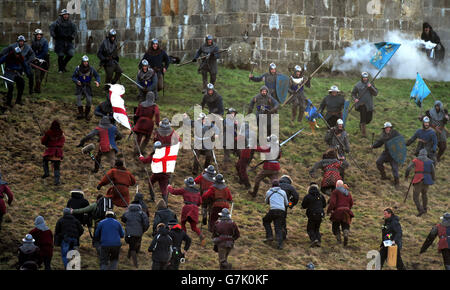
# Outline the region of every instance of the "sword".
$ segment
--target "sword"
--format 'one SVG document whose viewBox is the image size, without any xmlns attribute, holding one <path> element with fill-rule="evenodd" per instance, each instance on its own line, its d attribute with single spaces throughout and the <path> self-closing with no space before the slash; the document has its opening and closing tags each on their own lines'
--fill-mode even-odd
<svg viewBox="0 0 450 290">
<path fill-rule="evenodd" d="M 282 146 L 293 138 L 305 129 L 303 127 L 302 129 L 298 131 L 290 137 L 284 141 L 280 144 L 280 148 Z"/>
<path fill-rule="evenodd" d="M 4 65 L 2 63 L 1 67 L 2 71 L 2 75 L 3 74 L 5 73 L 4 69 Z M 8 89 L 6 82 L 5 85 L 6 89 Z"/>
<path fill-rule="evenodd" d="M 12 83 L 14 83 L 16 82 L 8 78 L 1 76 L 0 77 L 1 78 Z M 6 83 L 5 84 L 6 86 Z"/>
<path fill-rule="evenodd" d="M 219 168 L 216 158 L 215 154 L 214 149 L 212 149 L 212 153 L 215 164 L 216 164 L 217 172 L 219 172 Z"/>
<path fill-rule="evenodd" d="M 142 90 L 144 90 L 144 88 L 136 82 L 129 77 L 124 73 L 121 74 L 126 77 L 126 78 L 132 82 Z"/>
</svg>

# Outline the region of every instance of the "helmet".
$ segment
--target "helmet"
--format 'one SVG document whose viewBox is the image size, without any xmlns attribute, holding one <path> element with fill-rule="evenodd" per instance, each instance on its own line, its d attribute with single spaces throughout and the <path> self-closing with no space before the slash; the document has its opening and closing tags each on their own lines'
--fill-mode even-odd
<svg viewBox="0 0 450 290">
<path fill-rule="evenodd" d="M 70 15 L 70 14 L 67 9 L 63 9 L 62 11 L 61 9 L 60 15 L 65 15 L 66 14 Z"/>
<path fill-rule="evenodd" d="M 24 239 L 22 239 L 23 242 L 28 243 L 34 243 L 35 241 L 35 240 L 31 234 L 27 234 Z"/>
<path fill-rule="evenodd" d="M 276 64 L 274 63 L 272 63 L 269 65 L 270 69 L 276 69 Z"/>
<path fill-rule="evenodd" d="M 117 32 L 113 29 L 110 29 L 108 35 L 109 37 L 114 36 L 116 36 Z"/>
<path fill-rule="evenodd" d="M 162 143 L 160 141 L 156 141 L 154 144 L 154 148 L 157 149 L 161 148 L 162 147 Z"/>
<path fill-rule="evenodd" d="M 369 76 L 370 75 L 366 72 L 362 72 L 361 77 L 364 78 L 368 78 Z"/>
<path fill-rule="evenodd" d="M 228 209 L 227 208 L 223 208 L 221 212 L 218 215 L 223 218 L 230 218 L 230 213 Z"/>
<path fill-rule="evenodd" d="M 204 172 L 211 175 L 215 175 L 216 173 L 215 169 L 213 165 L 209 165 L 204 171 L 206 171 Z"/>
<path fill-rule="evenodd" d="M 171 124 L 169 120 L 170 119 L 164 118 L 160 123 L 160 127 L 163 128 L 170 128 Z"/>
<path fill-rule="evenodd" d="M 342 119 L 338 119 L 337 122 L 338 125 L 343 125 L 343 120 Z"/>
<path fill-rule="evenodd" d="M 228 114 L 235 113 L 237 114 L 237 110 L 231 107 L 232 108 L 228 108 L 227 111 Z"/>
<path fill-rule="evenodd" d="M 300 71 L 301 73 L 302 69 L 301 66 L 297 65 L 294 67 L 294 71 Z"/>
<path fill-rule="evenodd" d="M 203 119 L 206 118 L 206 114 L 202 112 L 202 113 L 199 114 L 199 119 Z"/>
<path fill-rule="evenodd" d="M 34 33 L 34 35 L 40 34 L 43 35 L 43 33 L 41 29 L 36 29 Z"/>
<path fill-rule="evenodd" d="M 143 67 L 144 66 L 149 66 L 149 64 L 147 60 L 145 59 L 143 59 L 141 63 Z"/>
<path fill-rule="evenodd" d="M 158 39 L 154 38 L 151 40 L 152 44 L 159 44 Z"/>
<path fill-rule="evenodd" d="M 333 85 L 333 87 L 332 85 L 329 91 L 330 92 L 339 92 L 339 90 L 337 86 Z"/>
<path fill-rule="evenodd" d="M 212 83 L 208 83 L 207 85 L 207 89 L 210 90 L 214 89 L 214 85 Z"/>
<path fill-rule="evenodd" d="M 184 182 L 188 187 L 193 187 L 195 186 L 195 182 L 193 177 L 189 177 L 185 179 Z"/>
<path fill-rule="evenodd" d="M 82 58 L 83 63 L 84 62 L 88 62 L 89 60 L 88 56 L 86 55 L 85 54 Z"/>
<path fill-rule="evenodd" d="M 385 121 L 384 126 L 383 128 L 392 127 L 392 124 L 390 122 L 386 122 Z"/>
<path fill-rule="evenodd" d="M 225 183 L 225 182 L 224 178 L 222 174 L 218 174 L 212 179 L 217 183 Z"/>
<path fill-rule="evenodd" d="M 273 142 L 278 143 L 278 137 L 274 134 L 271 135 L 267 137 L 267 142 Z"/>
<path fill-rule="evenodd" d="M 22 41 L 26 42 L 26 40 L 24 36 L 22 35 L 20 35 L 19 37 L 18 35 L 17 42 Z"/>
<path fill-rule="evenodd" d="M 430 121 L 429 117 L 427 116 L 426 115 L 423 119 L 423 123 L 429 123 Z"/>
<path fill-rule="evenodd" d="M 16 46 L 18 47 L 15 47 L 15 52 L 16 54 L 20 54 L 21 52 L 21 51 L 20 47 Z"/>
<path fill-rule="evenodd" d="M 311 262 L 307 264 L 306 267 L 308 270 L 314 270 L 315 268 L 314 264 Z"/>
<path fill-rule="evenodd" d="M 207 35 L 205 38 L 206 42 L 208 40 L 213 40 L 213 36 L 211 35 Z"/>
</svg>

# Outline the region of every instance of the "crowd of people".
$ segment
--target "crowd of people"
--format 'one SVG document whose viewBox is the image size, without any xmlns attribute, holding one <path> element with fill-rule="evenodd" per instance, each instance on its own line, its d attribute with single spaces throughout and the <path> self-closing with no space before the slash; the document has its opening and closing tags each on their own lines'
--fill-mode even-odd
<svg viewBox="0 0 450 290">
<path fill-rule="evenodd" d="M 281 146 L 277 135 L 273 134 L 271 126 L 267 126 L 267 146 L 256 140 L 246 123 L 241 124 L 234 118 L 238 112 L 233 108 L 224 109 L 224 100 L 215 87 L 217 76 L 217 62 L 220 52 L 211 35 L 206 35 L 205 41 L 195 54 L 193 62 L 199 62 L 198 72 L 202 74 L 202 109 L 207 108 L 209 115 L 202 113 L 192 122 L 185 113 L 183 121 L 194 128 L 194 141 L 192 175 L 185 178 L 183 188 L 171 187 L 172 172 L 153 173 L 148 177 L 150 201 L 157 202 L 153 185 L 158 182 L 161 195 L 154 215 L 151 235 L 153 239 L 148 249 L 152 254 L 152 270 L 178 269 L 192 243 L 186 224 L 197 234 L 201 247 L 206 245 L 207 234 L 201 227 L 206 224 L 218 256 L 220 269 L 232 269 L 228 256 L 240 234 L 237 224 L 232 220 L 233 194 L 219 166 L 214 150 L 207 142 L 210 133 L 218 138 L 221 128 L 232 128 L 233 146 L 224 148 L 223 169 L 231 163 L 231 153 L 237 156 L 235 167 L 239 181 L 248 191 L 248 199 L 257 198 L 261 181 L 269 178 L 271 186 L 266 192 L 264 201 L 270 208 L 261 221 L 265 231 L 264 242 L 270 244 L 275 240 L 277 249 L 283 249 L 287 234 L 286 222 L 288 211 L 300 203 L 308 219 L 306 230 L 311 242 L 311 247 L 321 247 L 322 236 L 320 230 L 322 220 L 329 214 L 337 243 L 347 246 L 350 242 L 350 226 L 354 217 L 351 189 L 345 182 L 345 171 L 350 165 L 351 146 L 344 122 L 345 97 L 337 86 L 333 85 L 321 102 L 318 111 L 328 128 L 324 139 L 328 148 L 308 172 L 313 179 L 319 169 L 323 170 L 321 184 L 311 182 L 302 201 L 290 175 L 281 175 Z M 86 200 L 82 189 L 75 189 L 53 231 L 47 225 L 43 216 L 36 217 L 34 229 L 22 240 L 23 244 L 18 251 L 18 269 L 38 269 L 43 263 L 46 270 L 50 270 L 54 247 L 60 247 L 63 268 L 69 267 L 68 253 L 80 247 L 80 239 L 86 226 L 98 255 L 100 270 L 117 270 L 122 239 L 129 245 L 128 255 L 136 269 L 143 235 L 150 229 L 150 212 L 142 193 L 136 193 L 133 200 L 128 187 L 136 185 L 136 179 L 117 154 L 121 151 L 117 141 L 123 138 L 114 118 L 114 112 L 108 94 L 106 100 L 96 107 L 94 113 L 100 119 L 98 125 L 81 140 L 76 147 L 84 147 L 87 142 L 95 138 L 99 139 L 97 154 L 90 156 L 94 162 L 93 174 L 108 168 L 97 186 L 98 191 L 105 186 L 109 187 L 105 195 L 99 194 L 93 203 Z M 135 158 L 144 164 L 151 163 L 156 150 L 178 144 L 181 140 L 167 117 L 160 120 L 163 113 L 158 106 L 159 92 L 164 89 L 164 76 L 172 60 L 161 47 L 157 39 L 153 39 L 148 50 L 139 62 L 136 83 L 139 87 L 139 104 L 134 113 L 132 133 L 136 139 Z M 406 147 L 418 140 L 415 157 L 406 170 L 405 179 L 414 170 L 412 184 L 414 188 L 413 198 L 420 216 L 427 213 L 427 190 L 436 180 L 436 164 L 441 161 L 446 148 L 448 112 L 441 101 L 436 101 L 434 106 L 421 117 L 422 126 L 406 143 Z M 12 107 L 13 87 L 17 85 L 17 104 L 21 105 L 25 83 L 23 73 L 29 78 L 30 93 L 41 93 L 41 85 L 50 62 L 48 44 L 41 29 L 36 29 L 32 45 L 27 45 L 25 37 L 19 35 L 17 42 L 4 49 L 0 55 L 0 64 L 5 63 L 8 90 L 6 105 Z M 256 96 L 251 99 L 247 113 L 251 114 L 256 106 L 257 127 L 264 126 L 261 116 L 267 117 L 267 125 L 284 104 L 277 94 L 277 66 L 271 62 L 267 72 L 259 76 L 249 75 L 251 81 L 264 83 Z M 73 73 L 77 110 L 75 119 L 91 121 L 92 92 L 91 83 L 100 86 L 100 74 L 92 67 L 88 56 L 83 56 Z M 43 178 L 50 177 L 49 162 L 53 165 L 55 186 L 61 185 L 60 167 L 64 156 L 65 136 L 60 122 L 55 119 L 40 141 L 46 148 L 43 157 Z M 55 42 L 59 73 L 65 73 L 69 61 L 74 55 L 74 41 L 77 31 L 67 10 L 62 10 L 59 19 L 50 26 L 51 35 Z M 378 89 L 371 83 L 367 72 L 362 72 L 360 81 L 354 85 L 351 95 L 355 108 L 360 114 L 360 130 L 362 139 L 367 137 L 366 127 L 372 120 Z M 106 76 L 104 84 L 117 84 L 124 73 L 119 64 L 119 48 L 116 31 L 111 28 L 98 49 L 97 56 Z M 399 185 L 399 160 L 390 147 L 391 141 L 402 135 L 386 120 L 379 138 L 371 146 L 372 150 L 384 146 L 384 150 L 376 162 L 382 180 L 389 179 L 385 171 L 384 163 L 390 163 L 396 189 Z M 289 81 L 290 104 L 292 105 L 292 122 L 301 122 L 308 102 L 304 89 L 311 87 L 311 79 L 300 65 L 296 65 Z M 397 247 L 397 269 L 405 269 L 400 253 L 402 246 L 402 229 L 398 217 L 391 208 L 385 208 L 380 251 L 382 266 L 387 257 L 388 247 L 384 242 L 388 240 Z M 450 214 L 445 213 L 442 222 L 434 227 L 420 251 L 424 252 L 439 235 L 439 251 L 443 253 L 445 269 L 450 269 L 450 247 L 447 238 L 450 228 Z M 269 153 L 275 146 L 279 149 L 278 154 L 261 162 L 262 168 L 256 175 L 252 189 L 247 170 L 255 152 Z M 10 206 L 15 196 L 0 175 L 0 226 L 6 210 L 5 196 Z M 178 218 L 169 205 L 169 195 L 182 196 L 184 205 Z M 211 115 L 221 116 L 223 127 L 210 120 Z M 127 209 L 119 219 L 114 211 L 114 206 Z M 238 140 L 245 140 L 245 148 L 237 148 Z M 204 156 L 204 165 L 200 164 L 200 156 Z M 272 227 L 274 223 L 275 239 Z"/>
</svg>

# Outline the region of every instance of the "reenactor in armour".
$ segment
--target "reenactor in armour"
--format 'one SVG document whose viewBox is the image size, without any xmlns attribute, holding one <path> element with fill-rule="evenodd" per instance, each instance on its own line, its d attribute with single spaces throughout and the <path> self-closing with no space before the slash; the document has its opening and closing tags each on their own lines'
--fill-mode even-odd
<svg viewBox="0 0 450 290">
<path fill-rule="evenodd" d="M 158 39 L 152 39 L 151 45 L 145 54 L 142 60 L 147 60 L 150 67 L 156 73 L 157 77 L 157 92 L 163 89 L 164 85 L 163 80 L 164 82 L 164 75 L 169 67 L 170 61 L 169 57 L 165 51 L 161 48 L 159 44 Z"/>
<path fill-rule="evenodd" d="M 66 72 L 66 66 L 70 60 L 74 56 L 75 50 L 73 41 L 75 40 L 77 33 L 77 26 L 69 19 L 70 15 L 67 9 L 63 9 L 59 15 L 58 19 L 50 25 L 50 32 L 55 42 L 55 46 L 54 50 L 58 57 L 58 69 L 59 73 Z"/>
<path fill-rule="evenodd" d="M 119 64 L 118 47 L 116 39 L 117 33 L 113 28 L 108 32 L 108 36 L 103 41 L 98 50 L 97 55 L 100 60 L 100 65 L 104 67 L 106 75 L 105 82 L 108 83 L 116 84 L 119 80 L 123 71 L 122 70 Z"/>
<path fill-rule="evenodd" d="M 435 162 L 435 153 L 437 149 L 437 137 L 435 132 L 430 125 L 430 119 L 426 115 L 423 119 L 423 123 L 422 128 L 417 130 L 413 136 L 406 142 L 406 146 L 410 145 L 418 138 L 418 144 L 415 152 L 415 156 L 418 156 L 421 149 L 426 149 L 429 158 Z"/>
<path fill-rule="evenodd" d="M 208 82 L 207 77 L 208 71 L 210 75 L 210 83 L 214 85 L 216 81 L 217 71 L 217 60 L 219 57 L 219 49 L 213 41 L 213 37 L 210 35 L 205 36 L 205 42 L 197 51 L 193 59 L 193 62 L 196 62 L 198 58 L 202 56 L 206 56 L 199 65 L 198 72 L 202 74 L 203 86 L 203 90 L 206 90 Z"/>
<path fill-rule="evenodd" d="M 278 101 L 279 101 L 278 96 L 277 98 L 276 88 L 277 74 L 276 65 L 272 62 L 269 66 L 269 72 L 267 72 L 257 77 L 253 76 L 252 72 L 251 74 L 250 72 L 249 78 L 251 81 L 258 82 L 264 81 L 265 85 L 268 89 L 268 93 L 274 98 Z"/>
<path fill-rule="evenodd" d="M 85 54 L 82 58 L 81 64 L 77 66 L 72 76 L 72 80 L 76 85 L 76 90 L 75 94 L 77 98 L 77 102 L 78 112 L 77 119 L 81 119 L 84 117 L 88 122 L 90 119 L 90 113 L 92 102 L 92 93 L 91 82 L 93 78 L 96 85 L 98 88 L 100 85 L 100 76 L 94 68 L 90 66 L 88 57 Z M 85 110 L 83 113 L 82 99 L 83 95 L 86 99 L 86 105 Z"/>
<path fill-rule="evenodd" d="M 442 101 L 436 100 L 433 108 L 425 112 L 426 116 L 428 116 L 430 120 L 431 127 L 435 130 L 437 136 L 437 140 L 438 144 L 437 145 L 439 150 L 437 154 L 437 162 L 440 162 L 441 158 L 444 153 L 447 146 L 447 136 L 448 132 L 445 126 L 449 119 L 448 109 L 444 109 Z"/>
<path fill-rule="evenodd" d="M 31 48 L 33 49 L 36 59 L 32 62 L 36 65 L 45 70 L 48 70 L 50 66 L 49 47 L 48 42 L 44 36 L 43 38 L 43 33 L 41 29 L 36 29 L 34 33 L 34 38 L 32 42 Z M 43 78 L 44 80 L 45 73 L 44 71 L 36 69 L 35 74 L 35 83 L 34 92 L 39 94 L 41 91 L 41 85 Z"/>
<path fill-rule="evenodd" d="M 335 127 L 338 119 L 342 119 L 342 113 L 345 102 L 345 99 L 341 92 L 337 86 L 332 86 L 329 91 L 328 95 L 324 97 L 320 105 L 319 110 L 320 114 L 324 115 L 322 114 L 326 106 L 327 112 L 324 118 L 326 120 L 330 127 Z"/>
<path fill-rule="evenodd" d="M 305 101 L 304 86 L 310 88 L 310 79 L 305 80 L 304 72 L 300 66 L 296 65 L 294 69 L 294 73 L 290 77 L 289 87 L 288 92 L 292 95 L 292 99 L 288 102 L 292 104 L 292 121 L 295 121 L 298 109 L 298 117 L 297 122 L 301 122 L 303 117 L 306 106 Z"/>
<path fill-rule="evenodd" d="M 370 123 L 372 119 L 373 115 L 374 106 L 373 101 L 373 97 L 378 95 L 378 91 L 374 85 L 369 82 L 369 75 L 366 71 L 361 74 L 361 80 L 354 87 L 352 91 L 352 97 L 356 103 L 355 110 L 360 111 L 360 129 L 363 137 L 367 136 L 366 135 L 366 125 Z"/>
<path fill-rule="evenodd" d="M 155 97 L 155 102 L 157 99 L 157 75 L 154 70 L 149 67 L 149 62 L 145 59 L 141 61 L 141 67 L 137 75 L 137 82 L 141 87 L 142 85 L 143 89 L 139 88 L 139 93 L 138 98 L 139 102 L 141 102 L 145 100 L 147 95 L 149 91 L 153 92 L 153 93 Z"/>
<path fill-rule="evenodd" d="M 450 213 L 445 213 L 441 218 L 442 222 L 434 226 L 430 232 L 420 250 L 420 254 L 424 253 L 428 248 L 432 244 L 436 237 L 439 237 L 438 248 L 438 252 L 442 253 L 445 270 L 450 270 Z"/>
</svg>

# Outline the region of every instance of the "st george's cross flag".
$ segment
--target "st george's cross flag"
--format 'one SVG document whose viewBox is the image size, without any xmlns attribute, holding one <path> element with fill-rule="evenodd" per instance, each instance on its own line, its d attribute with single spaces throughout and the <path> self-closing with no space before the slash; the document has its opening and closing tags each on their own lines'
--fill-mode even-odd
<svg viewBox="0 0 450 290">
<path fill-rule="evenodd" d="M 179 149 L 181 143 L 179 141 L 176 145 L 169 146 L 158 148 L 155 151 L 152 158 L 151 169 L 153 173 L 169 173 L 174 172 L 178 153 Z"/>
<path fill-rule="evenodd" d="M 131 130 L 130 122 L 129 121 L 125 106 L 124 101 L 122 97 L 125 92 L 125 87 L 119 84 L 112 84 L 114 85 L 110 85 L 109 93 L 110 101 L 112 106 L 113 112 L 113 118 L 119 123 L 125 127 Z"/>
</svg>

